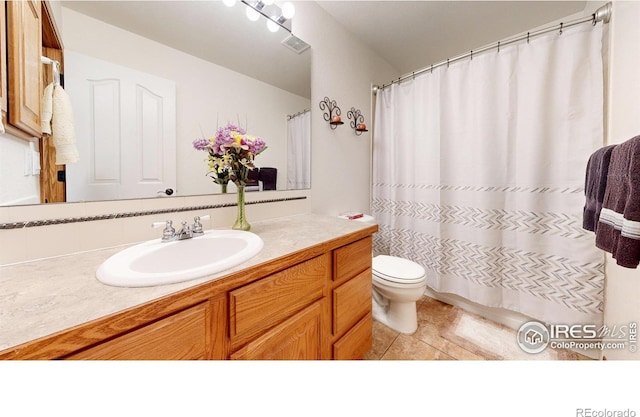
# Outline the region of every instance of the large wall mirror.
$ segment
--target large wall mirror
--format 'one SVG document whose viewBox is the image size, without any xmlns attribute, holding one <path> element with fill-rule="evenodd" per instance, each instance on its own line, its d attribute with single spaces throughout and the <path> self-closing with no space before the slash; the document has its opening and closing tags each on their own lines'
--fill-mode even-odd
<svg viewBox="0 0 640 417">
<path fill-rule="evenodd" d="M 192 148 L 194 139 L 213 137 L 218 127 L 233 123 L 264 139 L 269 147 L 256 158 L 256 166 L 277 175 L 267 189 L 260 182 L 253 190 L 271 189 L 282 190 L 310 188 L 310 126 L 308 112 L 310 108 L 310 49 L 301 50 L 290 47 L 292 34 L 282 28 L 274 33 L 268 30 L 263 16 L 257 21 L 247 20 L 244 3 L 229 8 L 219 1 L 62 1 L 60 29 L 64 45 L 64 87 L 72 102 L 80 161 L 66 165 L 66 202 L 165 197 L 161 192 L 171 188 L 174 196 L 220 193 L 222 189 L 209 177 L 206 153 Z"/>
</svg>

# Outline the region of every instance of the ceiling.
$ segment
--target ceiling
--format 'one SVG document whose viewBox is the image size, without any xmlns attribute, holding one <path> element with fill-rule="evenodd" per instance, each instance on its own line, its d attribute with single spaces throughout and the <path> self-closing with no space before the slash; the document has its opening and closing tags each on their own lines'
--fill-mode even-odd
<svg viewBox="0 0 640 417">
<path fill-rule="evenodd" d="M 583 10 L 586 1 L 424 1 L 321 1 L 317 2 L 323 9 L 395 68 L 399 76 L 526 31 Z M 276 34 L 269 33 L 261 24 L 249 24 L 239 4 L 230 9 L 218 1 L 62 1 L 64 6 L 199 57 L 225 66 L 303 96 L 310 97 L 310 50 L 298 55 L 279 44 L 287 35 L 282 29 Z M 388 80 L 372 80 L 383 83 Z"/>
<path fill-rule="evenodd" d="M 319 5 L 356 36 L 381 56 L 402 74 L 407 74 L 453 57 L 529 30 L 584 10 L 586 1 L 318 1 Z"/>
</svg>

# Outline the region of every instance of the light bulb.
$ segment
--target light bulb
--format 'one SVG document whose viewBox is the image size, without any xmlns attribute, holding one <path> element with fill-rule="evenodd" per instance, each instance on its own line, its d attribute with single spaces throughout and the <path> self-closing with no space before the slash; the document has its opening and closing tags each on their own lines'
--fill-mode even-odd
<svg viewBox="0 0 640 417">
<path fill-rule="evenodd" d="M 228 7 L 232 7 L 236 4 L 236 0 L 223 0 L 223 3 Z"/>
<path fill-rule="evenodd" d="M 259 18 L 260 14 L 250 6 L 247 6 L 246 9 L 246 15 L 249 20 L 253 21 L 257 21 Z"/>
<path fill-rule="evenodd" d="M 280 26 L 273 21 L 277 20 L 277 17 L 273 16 L 271 16 L 271 20 L 270 18 L 267 22 L 267 27 L 269 31 L 274 33 L 278 31 Z"/>
<path fill-rule="evenodd" d="M 285 2 L 282 7 L 282 14 L 286 19 L 290 19 L 294 17 L 295 13 L 295 8 L 293 4 L 289 2 Z"/>
</svg>

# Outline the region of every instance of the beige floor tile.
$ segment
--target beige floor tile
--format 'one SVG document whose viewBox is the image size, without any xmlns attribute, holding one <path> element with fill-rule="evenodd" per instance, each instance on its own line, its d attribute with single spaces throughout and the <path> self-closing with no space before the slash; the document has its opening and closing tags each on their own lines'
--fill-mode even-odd
<svg viewBox="0 0 640 417">
<path fill-rule="evenodd" d="M 373 321 L 373 338 L 372 347 L 363 359 L 376 360 L 381 359 L 384 354 L 394 341 L 398 337 L 399 333 L 388 327 L 376 321 Z"/>
<path fill-rule="evenodd" d="M 417 331 L 412 336 L 430 345 L 455 359 L 462 360 L 484 360 L 485 358 L 477 354 L 467 350 L 460 346 L 442 337 L 437 326 L 427 321 L 420 322 Z"/>
<path fill-rule="evenodd" d="M 400 334 L 382 357 L 383 360 L 452 360 L 453 358 L 416 338 L 409 335 Z"/>
</svg>

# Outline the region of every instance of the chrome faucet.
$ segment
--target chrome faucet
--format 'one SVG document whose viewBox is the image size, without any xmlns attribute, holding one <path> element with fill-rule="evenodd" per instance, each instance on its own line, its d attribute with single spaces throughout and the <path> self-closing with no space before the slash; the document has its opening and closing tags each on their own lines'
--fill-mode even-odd
<svg viewBox="0 0 640 417">
<path fill-rule="evenodd" d="M 186 221 L 181 222 L 182 228 L 177 233 L 173 227 L 173 223 L 170 219 L 164 222 L 156 222 L 152 223 L 152 228 L 158 228 L 164 226 L 161 242 L 166 242 L 188 239 L 205 234 L 200 220 L 206 220 L 210 218 L 209 214 L 204 216 L 198 216 L 194 217 L 194 225 L 188 225 Z"/>
<path fill-rule="evenodd" d="M 176 234 L 177 238 L 177 240 L 182 240 L 189 239 L 193 237 L 192 227 L 189 224 L 188 226 L 186 221 L 182 221 L 184 222 L 181 222 L 182 226 L 181 230 Z"/>
</svg>

